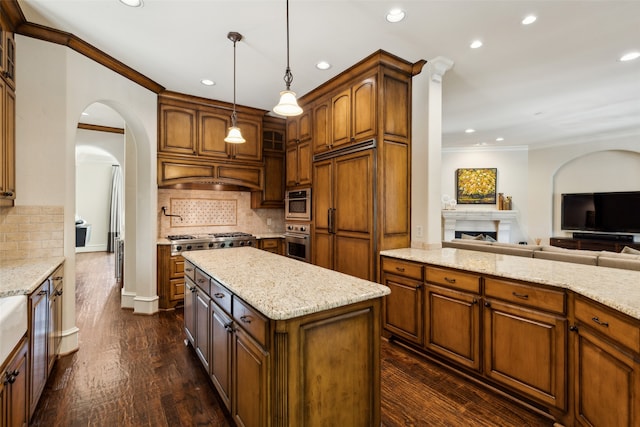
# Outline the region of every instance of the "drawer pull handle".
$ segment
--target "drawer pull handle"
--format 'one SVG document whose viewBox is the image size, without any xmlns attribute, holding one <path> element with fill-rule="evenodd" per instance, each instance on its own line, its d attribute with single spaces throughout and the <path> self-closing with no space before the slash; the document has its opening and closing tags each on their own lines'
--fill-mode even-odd
<svg viewBox="0 0 640 427">
<path fill-rule="evenodd" d="M 405 268 L 403 267 L 396 267 L 396 270 L 400 272 L 405 272 Z"/>
<path fill-rule="evenodd" d="M 452 278 L 444 277 L 444 280 L 448 283 L 452 284 L 456 283 L 456 279 L 454 278 Z"/>
<path fill-rule="evenodd" d="M 252 321 L 252 320 L 251 316 L 247 315 L 244 315 L 240 317 L 240 320 L 245 323 L 251 323 Z"/>
<path fill-rule="evenodd" d="M 518 293 L 514 291 L 513 293 L 512 291 L 512 295 L 518 298 L 527 300 L 529 297 L 529 295 L 528 294 L 524 294 Z"/>
<path fill-rule="evenodd" d="M 206 280 L 203 278 L 198 278 L 198 283 L 204 283 Z"/>
<path fill-rule="evenodd" d="M 609 327 L 609 324 L 610 323 L 601 321 L 598 317 L 593 317 L 592 320 L 593 321 L 599 325 L 606 327 Z"/>
<path fill-rule="evenodd" d="M 186 268 L 185 270 L 189 272 L 192 272 L 193 270 L 193 268 Z"/>
<path fill-rule="evenodd" d="M 225 295 L 223 293 L 217 292 L 219 293 L 216 293 L 215 292 L 214 297 L 219 299 L 224 298 Z"/>
<path fill-rule="evenodd" d="M 61 280 L 64 278 L 61 276 L 56 276 L 52 278 L 54 279 L 52 280 L 57 281 Z"/>
</svg>

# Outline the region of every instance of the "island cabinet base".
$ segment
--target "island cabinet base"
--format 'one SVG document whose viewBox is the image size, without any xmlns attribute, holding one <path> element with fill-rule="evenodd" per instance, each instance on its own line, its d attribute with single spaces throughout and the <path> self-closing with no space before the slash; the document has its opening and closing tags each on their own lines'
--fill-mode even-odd
<svg viewBox="0 0 640 427">
<path fill-rule="evenodd" d="M 380 298 L 363 302 L 302 317 L 275 323 L 274 346 L 273 426 L 380 426 Z"/>
</svg>

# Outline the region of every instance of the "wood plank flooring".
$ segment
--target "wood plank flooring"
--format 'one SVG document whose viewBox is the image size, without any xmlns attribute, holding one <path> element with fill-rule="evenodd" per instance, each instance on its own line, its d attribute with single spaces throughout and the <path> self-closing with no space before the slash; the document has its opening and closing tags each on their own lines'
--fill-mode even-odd
<svg viewBox="0 0 640 427">
<path fill-rule="evenodd" d="M 80 345 L 79 351 L 58 359 L 31 422 L 32 426 L 231 426 L 232 422 L 218 398 L 192 349 L 184 345 L 182 310 L 162 312 L 152 316 L 135 315 L 130 311 L 120 309 L 120 289 L 113 278 L 113 255 L 101 252 L 76 254 L 76 306 Z M 382 341 L 382 426 L 552 426 L 550 421 L 525 409 L 505 398 L 470 382 L 394 344 Z"/>
</svg>

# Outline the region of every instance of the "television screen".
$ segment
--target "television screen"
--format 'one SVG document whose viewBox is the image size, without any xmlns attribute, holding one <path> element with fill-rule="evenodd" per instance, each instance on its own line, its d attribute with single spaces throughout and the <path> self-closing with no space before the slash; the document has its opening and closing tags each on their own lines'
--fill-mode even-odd
<svg viewBox="0 0 640 427">
<path fill-rule="evenodd" d="M 561 217 L 561 229 L 566 230 L 581 230 L 588 231 L 640 233 L 640 191 L 636 192 L 619 192 L 585 193 L 562 194 Z"/>
</svg>

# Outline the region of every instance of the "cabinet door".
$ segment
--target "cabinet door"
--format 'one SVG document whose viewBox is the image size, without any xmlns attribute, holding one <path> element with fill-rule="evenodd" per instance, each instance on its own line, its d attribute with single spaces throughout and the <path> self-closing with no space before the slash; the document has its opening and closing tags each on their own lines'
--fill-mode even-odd
<svg viewBox="0 0 640 427">
<path fill-rule="evenodd" d="M 333 202 L 333 173 L 334 163 L 330 160 L 313 163 L 313 182 L 316 183 L 313 189 L 312 198 L 313 236 L 311 241 L 312 247 L 312 263 L 316 265 L 330 269 L 333 269 L 333 235 L 330 229 L 330 218 L 332 214 Z"/>
<path fill-rule="evenodd" d="M 585 327 L 580 327 L 578 333 L 574 335 L 573 348 L 573 354 L 575 371 L 574 376 L 574 413 L 577 426 L 640 426 L 640 407 L 639 403 L 640 389 L 640 362 L 632 354 L 621 351 L 619 346 L 614 345 L 600 338 Z"/>
<path fill-rule="evenodd" d="M 307 107 L 303 105 L 303 112 L 298 118 L 298 138 L 300 142 L 303 142 L 312 139 L 312 111 Z"/>
<path fill-rule="evenodd" d="M 186 338 L 195 348 L 195 335 L 196 329 L 195 316 L 196 298 L 197 286 L 189 279 L 185 278 L 184 308 L 183 314 L 184 318 L 184 326 Z"/>
<path fill-rule="evenodd" d="M 289 146 L 296 145 L 299 140 L 299 117 L 291 117 L 287 118 L 286 127 L 286 145 Z"/>
<path fill-rule="evenodd" d="M 230 125 L 230 115 L 211 111 L 200 111 L 198 114 L 198 155 L 218 158 L 223 159 L 227 159 L 231 156 L 227 148 L 227 144 L 224 140 Z"/>
<path fill-rule="evenodd" d="M 216 304 L 212 302 L 211 307 L 211 333 L 210 337 L 211 347 L 211 365 L 210 373 L 212 381 L 224 403 L 227 409 L 231 410 L 231 384 L 232 374 L 231 369 L 233 334 L 233 323 L 230 317 Z"/>
<path fill-rule="evenodd" d="M 46 383 L 48 375 L 48 338 L 49 328 L 48 324 L 49 320 L 48 280 L 30 295 L 29 302 L 31 314 L 31 318 L 29 339 L 30 351 L 30 397 L 29 399 L 30 415 L 32 415 Z"/>
<path fill-rule="evenodd" d="M 331 136 L 331 144 L 334 148 L 348 143 L 352 141 L 351 128 L 351 89 L 349 88 L 339 93 L 332 97 L 331 106 L 331 127 L 332 131 Z"/>
<path fill-rule="evenodd" d="M 457 291 L 427 284 L 426 288 L 425 309 L 425 345 L 428 349 L 464 366 L 480 371 L 481 367 L 480 346 L 480 319 L 479 296 L 470 293 Z"/>
<path fill-rule="evenodd" d="M 27 402 L 28 378 L 28 371 L 27 367 L 28 361 L 28 343 L 24 340 L 7 367 L 6 371 L 0 373 L 0 415 L 0 425 L 9 427 L 18 426 L 27 426 L 29 418 Z"/>
<path fill-rule="evenodd" d="M 229 146 L 226 151 L 231 151 L 233 159 L 243 161 L 262 161 L 262 127 L 260 119 L 257 120 L 251 117 L 245 117 L 239 113 L 237 123 L 246 142 L 241 144 L 226 144 Z"/>
<path fill-rule="evenodd" d="M 210 312 L 210 298 L 203 290 L 197 287 L 195 305 L 196 305 L 195 310 L 195 351 L 208 373 L 209 370 L 210 357 L 209 338 L 210 330 L 209 326 Z"/>
<path fill-rule="evenodd" d="M 296 145 L 290 146 L 286 149 L 286 157 L 285 161 L 286 169 L 286 186 L 288 187 L 297 185 L 299 181 L 298 176 L 298 148 L 297 143 Z"/>
<path fill-rule="evenodd" d="M 4 184 L 0 184 L 0 192 L 3 193 L 0 197 L 8 199 L 14 200 L 16 196 L 15 169 L 15 92 L 11 87 L 7 86 L 3 92 L 4 96 L 3 104 L 0 118 L 3 122 L 2 136 L 4 143 L 4 170 L 0 165 L 0 175 L 4 173 Z M 0 176 L 0 183 L 3 181 L 2 177 Z"/>
<path fill-rule="evenodd" d="M 197 136 L 196 119 L 196 110 L 191 108 L 182 107 L 164 103 L 160 105 L 160 126 L 159 145 L 158 150 L 161 152 L 192 155 L 196 153 L 196 140 Z"/>
<path fill-rule="evenodd" d="M 352 121 L 351 140 L 360 141 L 373 137 L 376 132 L 376 90 L 375 77 L 370 77 L 353 86 L 352 89 L 352 113 L 351 117 Z"/>
<path fill-rule="evenodd" d="M 394 334 L 411 341 L 419 345 L 423 345 L 423 286 L 422 282 L 403 277 L 390 274 L 384 274 L 382 283 L 391 289 L 391 294 L 384 297 L 383 316 L 383 324 L 385 329 Z"/>
<path fill-rule="evenodd" d="M 254 191 L 251 195 L 251 209 L 266 208 L 278 208 L 282 209 L 284 207 L 285 187 L 285 156 L 281 153 L 277 153 L 265 152 L 264 157 L 264 189 L 261 191 Z"/>
<path fill-rule="evenodd" d="M 331 138 L 329 101 L 327 101 L 319 104 L 314 107 L 313 114 L 314 119 L 313 122 L 313 153 L 316 154 L 328 151 L 331 147 L 331 143 L 330 138 Z"/>
<path fill-rule="evenodd" d="M 312 182 L 312 156 L 311 141 L 298 144 L 298 185 L 310 185 Z"/>
<path fill-rule="evenodd" d="M 269 354 L 260 346 L 241 328 L 237 328 L 234 337 L 233 381 L 232 415 L 238 426 L 255 427 L 266 426 L 268 422 L 267 414 L 268 390 Z"/>
<path fill-rule="evenodd" d="M 565 318 L 492 300 L 485 303 L 484 318 L 484 344 L 485 350 L 484 359 L 485 375 L 493 380 L 520 392 L 545 404 L 566 410 L 566 372 L 567 322 Z"/>
</svg>

